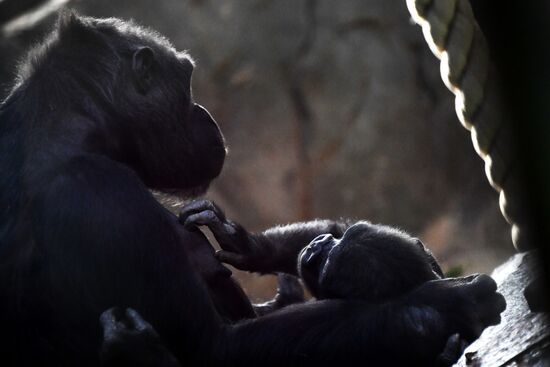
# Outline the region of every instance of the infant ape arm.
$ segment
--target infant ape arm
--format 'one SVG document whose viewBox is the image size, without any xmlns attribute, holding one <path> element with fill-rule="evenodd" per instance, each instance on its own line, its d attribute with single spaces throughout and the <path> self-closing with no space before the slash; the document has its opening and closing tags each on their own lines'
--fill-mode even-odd
<svg viewBox="0 0 550 367">
<path fill-rule="evenodd" d="M 273 312 L 277 310 L 292 304 L 305 302 L 303 289 L 297 277 L 283 273 L 277 274 L 278 283 L 277 294 L 273 299 L 264 303 L 253 305 L 255 311 L 258 316 L 262 316 Z"/>
<path fill-rule="evenodd" d="M 274 270 L 297 275 L 297 261 L 300 251 L 319 235 L 330 233 L 336 238 L 342 237 L 347 228 L 351 226 L 354 222 L 327 220 L 328 219 L 321 220 L 317 219 L 312 221 L 294 223 L 271 228 L 261 233 L 250 235 L 253 240 L 257 242 L 259 246 L 272 250 L 267 256 L 272 256 L 272 265 Z M 247 256 L 247 252 L 237 249 L 238 255 Z"/>
<path fill-rule="evenodd" d="M 297 258 L 300 251 L 316 237 L 321 234 L 330 233 L 335 237 L 341 237 L 347 228 L 354 223 L 345 221 L 319 220 L 291 224 L 283 226 L 278 226 L 257 234 L 250 233 L 240 225 L 228 220 L 221 209 L 210 200 L 200 199 L 192 202 L 185 206 L 180 214 L 180 222 L 187 227 L 205 225 L 211 230 L 222 249 L 216 254 L 219 260 L 234 266 L 241 270 L 264 273 L 280 272 L 290 274 L 297 275 Z"/>
</svg>

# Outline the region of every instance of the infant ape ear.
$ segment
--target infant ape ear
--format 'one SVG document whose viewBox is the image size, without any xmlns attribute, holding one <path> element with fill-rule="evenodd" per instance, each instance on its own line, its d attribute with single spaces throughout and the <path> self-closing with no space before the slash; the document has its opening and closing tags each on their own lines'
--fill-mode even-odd
<svg viewBox="0 0 550 367">
<path fill-rule="evenodd" d="M 75 10 L 71 9 L 66 9 L 60 12 L 56 22 L 58 30 L 63 30 L 68 29 L 72 31 L 76 28 L 83 27 L 84 23 L 82 19 Z"/>
<path fill-rule="evenodd" d="M 155 58 L 154 51 L 150 47 L 144 46 L 134 52 L 133 56 L 132 65 L 132 69 L 134 76 L 134 80 L 136 84 L 137 88 L 140 93 L 145 94 L 151 87 L 152 81 L 151 70 L 154 63 Z"/>
<path fill-rule="evenodd" d="M 55 32 L 57 33 L 57 37 L 64 42 L 80 46 L 94 44 L 104 44 L 103 40 L 99 35 L 92 23 L 92 18 L 81 16 L 73 10 L 66 10 L 61 12 L 57 19 Z"/>
<path fill-rule="evenodd" d="M 420 239 L 416 238 L 415 243 L 420 247 L 421 247 L 428 257 L 428 260 L 431 266 L 433 273 L 439 278 L 443 278 L 445 277 L 443 272 L 439 264 L 432 253 L 423 243 Z"/>
</svg>

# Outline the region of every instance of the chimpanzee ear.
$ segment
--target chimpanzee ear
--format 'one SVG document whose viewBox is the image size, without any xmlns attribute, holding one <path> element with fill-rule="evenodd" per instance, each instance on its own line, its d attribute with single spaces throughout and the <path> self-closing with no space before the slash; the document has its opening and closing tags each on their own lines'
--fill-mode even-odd
<svg viewBox="0 0 550 367">
<path fill-rule="evenodd" d="M 132 64 L 132 69 L 137 87 L 140 93 L 145 93 L 151 88 L 152 78 L 151 71 L 154 61 L 155 54 L 151 48 L 144 46 L 135 51 L 133 55 Z"/>
<path fill-rule="evenodd" d="M 81 45 L 84 43 L 88 44 L 93 43 L 101 43 L 101 38 L 97 36 L 97 33 L 94 26 L 89 18 L 79 16 L 74 10 L 64 10 L 59 15 L 57 19 L 57 26 L 56 30 L 59 38 L 65 42 L 72 42 Z"/>
<path fill-rule="evenodd" d="M 57 29 L 62 30 L 68 29 L 71 31 L 84 25 L 83 21 L 76 11 L 69 9 L 63 9 L 59 14 L 57 20 Z"/>
</svg>

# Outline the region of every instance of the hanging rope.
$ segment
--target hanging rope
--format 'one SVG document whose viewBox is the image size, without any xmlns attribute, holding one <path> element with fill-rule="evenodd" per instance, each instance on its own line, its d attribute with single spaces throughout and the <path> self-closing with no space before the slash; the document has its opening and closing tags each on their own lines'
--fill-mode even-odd
<svg viewBox="0 0 550 367">
<path fill-rule="evenodd" d="M 441 77 L 444 83 L 455 95 L 455 107 L 458 118 L 464 127 L 470 131 L 474 149 L 485 162 L 485 172 L 492 187 L 499 192 L 499 200 L 501 212 L 512 227 L 512 238 L 515 246 L 520 252 L 532 247 L 527 234 L 527 216 L 519 189 L 519 177 L 517 167 L 517 151 L 513 138 L 512 128 L 503 111 L 496 75 L 491 65 L 486 41 L 476 21 L 468 0 L 407 0 L 407 5 L 413 20 L 421 26 L 425 38 L 431 50 L 441 60 L 440 67 Z"/>
</svg>

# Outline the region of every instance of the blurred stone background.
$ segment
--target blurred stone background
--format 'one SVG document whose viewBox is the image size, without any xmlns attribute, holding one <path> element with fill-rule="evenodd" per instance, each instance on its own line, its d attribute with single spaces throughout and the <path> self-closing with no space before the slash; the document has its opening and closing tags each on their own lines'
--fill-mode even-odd
<svg viewBox="0 0 550 367">
<path fill-rule="evenodd" d="M 436 254 L 446 269 L 462 269 L 464 273 L 489 271 L 513 252 L 508 226 L 498 211 L 497 195 L 486 182 L 482 162 L 473 151 L 469 136 L 455 118 L 453 98 L 440 81 L 438 63 L 423 41 L 420 28 L 412 24 L 404 1 L 366 0 L 329 1 L 319 0 L 82 0 L 71 2 L 71 6 L 86 15 L 132 19 L 167 36 L 178 49 L 187 49 L 198 63 L 193 78 L 194 98 L 212 112 L 224 132 L 230 151 L 224 171 L 207 195 L 225 208 L 227 216 L 255 232 L 274 225 L 307 219 L 350 217 L 397 226 L 421 238 Z M 10 86 L 16 63 L 25 48 L 39 40 L 51 23 L 51 17 L 37 28 L 0 41 L 0 95 L 4 97 Z M 271 297 L 275 287 L 273 277 L 262 277 L 235 271 L 254 301 Z"/>
</svg>

